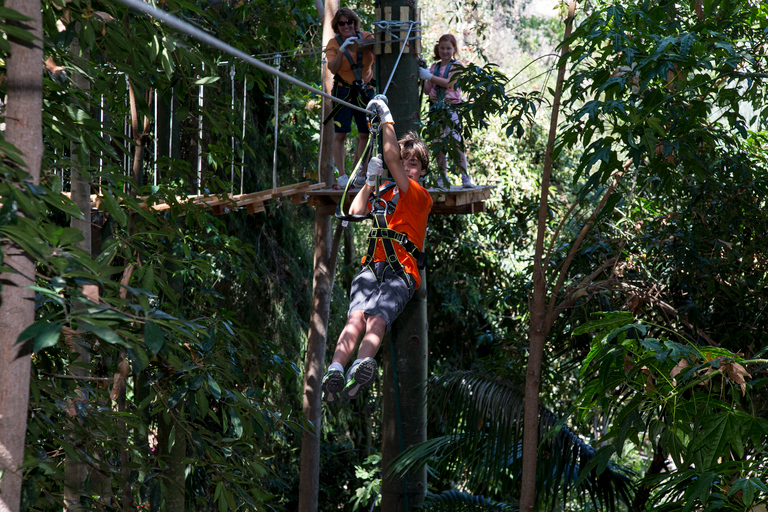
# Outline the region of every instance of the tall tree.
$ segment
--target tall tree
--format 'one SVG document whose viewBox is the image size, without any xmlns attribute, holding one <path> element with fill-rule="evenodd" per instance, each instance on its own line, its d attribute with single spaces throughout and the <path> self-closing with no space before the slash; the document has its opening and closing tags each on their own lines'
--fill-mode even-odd
<svg viewBox="0 0 768 512">
<path fill-rule="evenodd" d="M 83 217 L 71 216 L 71 226 L 82 233 L 84 239 L 76 244 L 80 249 L 91 255 L 91 209 L 90 198 L 91 186 L 86 168 L 90 166 L 90 152 L 87 145 L 74 141 L 70 143 L 71 167 L 71 196 Z M 87 463 L 69 455 L 65 462 L 65 505 L 68 510 L 80 510 L 80 495 L 87 476 Z M 72 351 L 77 354 L 77 365 L 70 365 L 70 373 L 76 377 L 82 377 L 88 374 L 84 366 L 90 362 L 90 350 L 85 343 L 84 331 L 80 330 L 80 335 L 72 336 Z M 72 84 L 75 88 L 74 98 L 83 95 L 83 104 L 89 104 L 90 83 L 87 77 L 75 71 L 72 77 Z M 88 48 L 82 48 L 79 38 L 74 38 L 70 50 L 73 60 L 82 62 L 86 68 L 90 61 L 90 52 Z M 82 390 L 78 388 L 76 400 L 86 399 Z M 74 307 L 80 309 L 84 308 L 86 304 L 77 302 Z"/>
<path fill-rule="evenodd" d="M 19 510 L 21 493 L 22 475 L 19 469 L 23 461 L 27 420 L 27 410 L 29 395 L 30 360 L 28 346 L 15 343 L 20 334 L 34 322 L 35 307 L 33 291 L 29 288 L 35 281 L 34 263 L 22 249 L 13 244 L 3 243 L 4 265 L 13 271 L 0 274 L 2 293 L 0 300 L 0 329 L 4 333 L 0 338 L 0 470 L 3 474 L 0 484 L 0 510 L 14 512 Z M 7 34 L 10 50 L 7 60 L 7 73 L 6 140 L 20 150 L 31 182 L 38 184 L 43 152 L 42 127 L 42 78 L 43 70 L 42 13 L 39 0 L 6 0 L 5 7 L 17 11 L 27 18 L 22 21 L 7 21 L 34 35 L 34 41 L 23 40 L 11 33 Z"/>
<path fill-rule="evenodd" d="M 530 328 L 530 347 L 526 377 L 523 446 L 522 444 L 523 460 L 521 486 L 520 508 L 521 512 L 533 512 L 536 500 L 536 470 L 538 454 L 539 408 L 539 395 L 543 349 L 553 321 L 553 305 L 547 306 L 548 286 L 545 278 L 544 241 L 547 225 L 548 204 L 555 139 L 557 132 L 559 110 L 567 59 L 562 58 L 559 68 L 552 109 L 550 130 L 541 182 L 541 191 L 532 279 L 534 287 L 531 305 Z M 569 7 L 564 40 L 569 39 L 577 1 L 572 0 Z M 568 52 L 568 46 L 564 43 L 561 52 L 563 56 Z"/>
<path fill-rule="evenodd" d="M 389 338 L 382 350 L 383 373 L 382 424 L 382 512 L 405 511 L 422 502 L 426 491 L 426 468 L 415 470 L 405 475 L 396 475 L 390 471 L 394 460 L 405 448 L 427 440 L 426 402 L 428 354 L 427 305 L 427 271 L 422 269 L 420 286 L 392 326 Z M 393 46 L 392 53 L 383 52 L 377 57 L 381 83 L 378 88 L 387 95 L 399 138 L 418 127 L 420 106 L 418 71 L 418 60 L 408 45 L 401 43 Z M 417 18 L 418 3 L 410 0 L 386 0 L 381 3 L 383 9 L 391 9 L 392 21 L 401 23 L 399 37 L 413 36 L 417 27 L 408 24 Z"/>
<path fill-rule="evenodd" d="M 310 428 L 304 429 L 302 436 L 299 500 L 299 512 L 315 512 L 318 506 L 320 459 L 321 417 L 322 398 L 320 389 L 325 363 L 325 356 L 327 341 L 327 330 L 340 234 L 332 242 L 332 221 L 330 213 L 319 208 L 315 211 L 314 236 L 314 264 L 312 298 L 309 328 L 304 368 L 304 385 L 302 409 L 304 416 L 311 424 Z M 332 130 L 325 128 L 321 142 L 321 153 L 322 157 L 318 174 L 319 180 L 330 184 L 333 179 L 333 165 L 331 159 Z M 326 0 L 324 12 L 319 12 L 324 17 L 322 43 L 323 49 L 334 36 L 331 22 L 339 7 L 338 0 Z M 332 74 L 323 68 L 324 83 L 323 90 L 330 93 L 333 82 Z M 334 107 L 330 100 L 323 98 L 326 113 Z"/>
</svg>

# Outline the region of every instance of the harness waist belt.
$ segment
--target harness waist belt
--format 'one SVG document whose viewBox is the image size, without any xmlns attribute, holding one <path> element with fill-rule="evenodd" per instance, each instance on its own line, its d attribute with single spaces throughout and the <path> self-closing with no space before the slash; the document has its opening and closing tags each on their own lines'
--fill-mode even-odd
<svg viewBox="0 0 768 512">
<path fill-rule="evenodd" d="M 376 239 L 388 240 L 392 240 L 397 242 L 412 256 L 416 259 L 419 270 L 424 267 L 425 263 L 424 255 L 412 241 L 408 237 L 406 233 L 401 232 L 388 228 L 372 228 L 369 233 L 368 237 L 374 244 Z M 395 255 L 393 254 L 387 254 L 388 261 Z M 371 253 L 370 260 L 371 262 L 374 256 Z M 370 261 L 366 256 L 366 264 Z"/>
</svg>

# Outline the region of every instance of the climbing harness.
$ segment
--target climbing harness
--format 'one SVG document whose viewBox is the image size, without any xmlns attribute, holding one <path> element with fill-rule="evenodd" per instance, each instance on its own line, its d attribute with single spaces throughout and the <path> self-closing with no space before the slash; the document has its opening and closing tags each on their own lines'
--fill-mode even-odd
<svg viewBox="0 0 768 512">
<path fill-rule="evenodd" d="M 380 129 L 380 124 L 378 118 L 374 118 L 368 123 L 371 135 L 361 157 L 349 179 L 336 209 L 335 216 L 343 221 L 361 222 L 369 219 L 373 220 L 373 226 L 369 232 L 368 237 L 369 243 L 363 266 L 369 268 L 373 273 L 373 261 L 377 242 L 381 241 L 385 254 L 387 266 L 396 274 L 402 276 L 410 288 L 414 285 L 410 276 L 405 270 L 396 253 L 394 242 L 398 243 L 405 251 L 413 257 L 417 264 L 417 268 L 421 270 L 426 266 L 426 254 L 418 248 L 414 242 L 409 239 L 406 233 L 390 229 L 385 216 L 393 214 L 397 206 L 399 198 L 399 193 L 395 193 L 391 199 L 387 200 L 382 197 L 395 187 L 396 183 L 392 181 L 379 187 L 379 177 L 377 177 L 374 193 L 368 200 L 371 205 L 371 210 L 363 215 L 356 215 L 343 212 L 342 207 L 346 201 L 346 195 L 357 174 L 362 166 L 362 162 L 371 144 L 371 140 L 375 139 Z"/>
<path fill-rule="evenodd" d="M 374 87 L 376 82 L 372 81 L 367 83 L 362 79 L 363 59 L 363 52 L 359 49 L 356 53 L 356 59 L 353 59 L 349 50 L 345 48 L 343 54 L 349 64 L 355 78 L 354 82 L 351 84 L 346 81 L 338 74 L 334 75 L 333 97 L 338 97 L 338 88 L 343 87 L 348 89 L 348 93 L 343 100 L 349 103 L 356 103 L 362 107 L 367 106 L 368 98 L 365 91 Z M 344 105 L 337 103 L 325 119 L 322 124 L 327 124 L 342 109 Z M 341 49 L 343 41 L 340 35 L 336 35 L 335 39 Z M 361 31 L 355 31 L 356 36 L 359 40 L 363 39 Z"/>
<path fill-rule="evenodd" d="M 447 90 L 448 88 L 437 85 L 435 87 L 436 97 L 436 101 L 433 107 L 434 109 L 438 109 L 443 107 Z M 450 70 L 455 60 L 451 59 L 449 63 L 446 66 L 441 77 L 440 62 L 437 62 L 437 66 L 434 74 L 445 79 L 449 79 Z"/>
</svg>

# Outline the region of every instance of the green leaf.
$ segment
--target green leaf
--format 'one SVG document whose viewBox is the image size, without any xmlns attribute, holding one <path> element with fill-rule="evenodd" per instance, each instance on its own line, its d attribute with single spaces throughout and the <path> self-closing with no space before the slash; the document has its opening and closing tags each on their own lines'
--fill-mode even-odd
<svg viewBox="0 0 768 512">
<path fill-rule="evenodd" d="M 27 21 L 31 21 L 31 18 L 16 11 L 12 9 L 0 6 L 0 18 L 7 20 Z"/>
<path fill-rule="evenodd" d="M 81 321 L 81 327 L 90 332 L 91 332 L 104 341 L 108 343 L 127 347 L 128 345 L 117 333 L 117 332 L 104 326 L 96 325 Z"/>
<path fill-rule="evenodd" d="M 11 193 L 8 200 L 3 204 L 0 210 L 0 225 L 15 225 L 17 222 L 18 209 L 16 201 L 12 199 L 14 193 Z"/>
<path fill-rule="evenodd" d="M 64 325 L 64 322 L 51 322 L 47 320 L 42 320 L 34 323 L 25 329 L 19 336 L 16 343 L 23 343 L 34 338 L 32 349 L 35 354 L 48 347 L 56 345 L 60 336 L 61 327 Z"/>
<path fill-rule="evenodd" d="M 230 422 L 235 438 L 239 439 L 243 433 L 243 426 L 240 418 L 237 413 L 232 406 L 230 409 Z"/>
<path fill-rule="evenodd" d="M 211 76 L 207 77 L 203 77 L 197 80 L 192 84 L 196 85 L 205 85 L 209 84 L 214 83 L 220 80 L 220 76 Z"/>
<path fill-rule="evenodd" d="M 175 408 L 178 404 L 185 396 L 189 389 L 187 385 L 184 385 L 174 391 L 168 401 L 168 408 Z"/>
<path fill-rule="evenodd" d="M 210 372 L 207 376 L 209 391 L 216 401 L 219 401 L 221 397 L 221 389 L 218 384 L 214 379 Z"/>
<path fill-rule="evenodd" d="M 723 412 L 710 415 L 702 419 L 702 428 L 690 446 L 691 450 L 698 451 L 702 461 L 702 470 L 712 467 L 716 464 L 719 458 L 728 459 L 732 451 L 743 453 L 744 448 L 738 421 L 731 412 Z"/>
<path fill-rule="evenodd" d="M 600 331 L 626 325 L 626 324 L 634 322 L 634 317 L 632 313 L 629 312 L 607 313 L 603 318 L 585 323 L 575 329 L 572 334 L 577 335 L 585 334 L 592 331 Z"/>
<path fill-rule="evenodd" d="M 144 335 L 145 343 L 147 347 L 153 356 L 156 356 L 158 352 L 160 352 L 166 344 L 163 332 L 157 324 L 148 320 L 145 325 Z"/>
<path fill-rule="evenodd" d="M 711 489 L 716 475 L 712 472 L 707 471 L 697 476 L 693 484 L 686 491 L 687 504 L 683 510 L 687 512 L 697 505 L 697 498 L 703 506 L 706 504 L 711 493 Z"/>
<path fill-rule="evenodd" d="M 125 212 L 117 202 L 114 196 L 108 190 L 104 189 L 104 193 L 101 197 L 103 205 L 107 210 L 121 226 L 126 226 L 128 218 Z"/>
</svg>

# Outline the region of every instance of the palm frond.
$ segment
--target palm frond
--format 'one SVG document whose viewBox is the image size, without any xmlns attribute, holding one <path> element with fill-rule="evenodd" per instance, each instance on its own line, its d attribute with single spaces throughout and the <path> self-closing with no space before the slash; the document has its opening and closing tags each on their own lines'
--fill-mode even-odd
<svg viewBox="0 0 768 512">
<path fill-rule="evenodd" d="M 520 509 L 517 506 L 501 502 L 496 502 L 482 496 L 474 495 L 468 493 L 455 490 L 451 490 L 438 493 L 427 493 L 424 502 L 416 509 L 428 512 L 516 512 Z"/>
<path fill-rule="evenodd" d="M 439 375 L 431 379 L 432 405 L 435 409 L 438 426 L 444 435 L 409 448 L 393 462 L 393 471 L 402 472 L 428 464 L 443 477 L 457 481 L 480 495 L 517 496 L 516 478 L 521 474 L 523 391 L 507 380 L 465 371 Z M 631 503 L 632 485 L 629 471 L 614 464 L 588 464 L 595 456 L 595 450 L 581 439 L 545 408 L 540 407 L 540 445 L 537 469 L 537 493 L 542 509 L 555 510 L 559 502 L 572 495 L 581 501 L 589 500 L 597 510 L 613 511 L 618 502 Z M 588 465 L 595 466 L 579 478 L 581 473 Z"/>
</svg>

